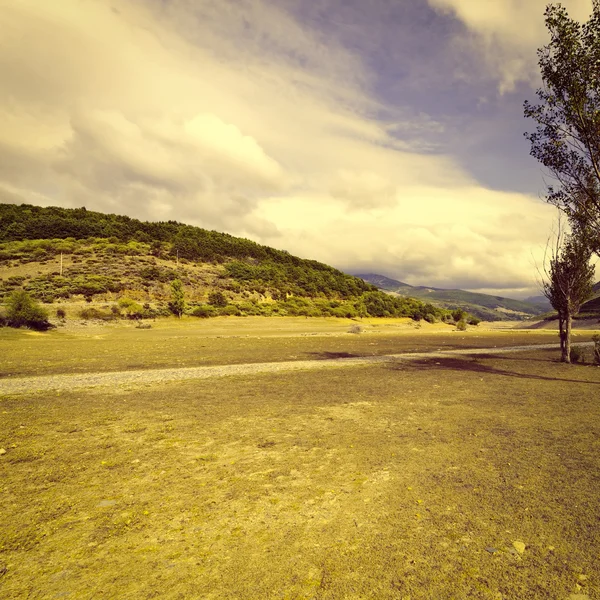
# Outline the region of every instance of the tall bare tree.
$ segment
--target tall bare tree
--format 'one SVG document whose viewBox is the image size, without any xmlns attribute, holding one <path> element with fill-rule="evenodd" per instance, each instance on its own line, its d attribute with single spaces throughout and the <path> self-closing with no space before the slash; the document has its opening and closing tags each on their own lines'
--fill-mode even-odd
<svg viewBox="0 0 600 600">
<path fill-rule="evenodd" d="M 547 201 L 557 206 L 566 213 L 571 223 L 585 235 L 593 251 L 600 254 L 600 0 L 592 0 L 593 11 L 588 21 L 582 24 L 570 18 L 565 8 L 559 4 L 548 5 L 545 12 L 545 22 L 550 35 L 550 43 L 538 50 L 539 64 L 544 86 L 536 91 L 540 103 L 536 105 L 524 102 L 524 115 L 537 122 L 536 132 L 524 134 L 531 143 L 531 154 L 547 168 L 556 183 L 548 186 Z"/>
<path fill-rule="evenodd" d="M 593 252 L 587 242 L 578 232 L 565 238 L 561 233 L 559 228 L 555 244 L 551 250 L 551 255 L 545 264 L 546 278 L 543 282 L 543 291 L 554 309 L 558 312 L 559 322 L 559 332 L 561 344 L 561 360 L 570 364 L 572 318 L 578 314 L 583 303 L 590 298 L 593 292 L 594 274 L 595 270 L 590 261 Z"/>
</svg>

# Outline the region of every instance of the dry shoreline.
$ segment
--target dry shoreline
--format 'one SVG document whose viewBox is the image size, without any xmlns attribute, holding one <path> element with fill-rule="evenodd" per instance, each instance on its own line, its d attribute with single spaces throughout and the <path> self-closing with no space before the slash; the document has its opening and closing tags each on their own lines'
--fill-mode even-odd
<svg viewBox="0 0 600 600">
<path fill-rule="evenodd" d="M 331 359 L 291 361 L 210 366 L 104 372 L 20 377 L 0 380 L 0 395 L 18 395 L 51 391 L 67 391 L 79 389 L 113 386 L 142 386 L 147 384 L 231 376 L 288 371 L 297 371 L 347 367 L 380 363 L 438 358 L 460 355 L 481 355 L 538 350 L 557 349 L 560 344 L 552 343 L 495 348 L 458 349 L 443 351 L 392 354 L 380 356 L 333 358 Z M 594 342 L 581 342 L 581 346 L 591 346 Z"/>
</svg>

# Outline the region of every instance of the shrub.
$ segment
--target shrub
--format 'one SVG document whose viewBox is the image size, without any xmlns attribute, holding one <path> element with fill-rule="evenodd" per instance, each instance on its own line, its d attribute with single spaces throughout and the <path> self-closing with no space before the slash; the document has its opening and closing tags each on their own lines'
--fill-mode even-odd
<svg viewBox="0 0 600 600">
<path fill-rule="evenodd" d="M 219 314 L 223 315 L 224 316 L 241 316 L 241 313 L 242 314 L 237 306 L 232 304 L 228 304 L 227 306 L 223 307 L 219 310 Z"/>
<path fill-rule="evenodd" d="M 572 346 L 570 350 L 570 359 L 573 364 L 578 362 L 585 363 L 585 348 L 578 346 Z"/>
<path fill-rule="evenodd" d="M 63 320 L 66 318 L 66 312 L 64 308 L 57 308 L 56 313 L 56 317 Z"/>
<path fill-rule="evenodd" d="M 227 306 L 228 302 L 227 298 L 225 296 L 222 292 L 218 291 L 210 292 L 208 298 L 208 303 L 213 306 L 218 307 L 223 307 Z"/>
<path fill-rule="evenodd" d="M 81 309 L 78 313 L 79 318 L 86 320 L 96 320 L 109 321 L 115 318 L 114 314 L 110 311 L 103 310 L 93 307 Z"/>
<path fill-rule="evenodd" d="M 208 318 L 214 315 L 214 308 L 211 306 L 205 305 L 201 305 L 195 307 L 190 313 L 192 316 L 202 318 Z"/>
<path fill-rule="evenodd" d="M 359 325 L 353 325 L 349 328 L 348 333 L 354 334 L 358 334 L 362 333 L 363 330 L 361 326 Z"/>
<path fill-rule="evenodd" d="M 10 327 L 25 327 L 37 330 L 44 331 L 53 326 L 48 321 L 48 313 L 23 290 L 15 290 L 10 294 L 6 300 L 6 321 Z"/>
<path fill-rule="evenodd" d="M 467 328 L 467 324 L 465 320 L 464 319 L 460 319 L 456 324 L 456 329 L 459 331 L 465 331 Z"/>
<path fill-rule="evenodd" d="M 129 298 L 124 297 L 118 300 L 118 305 L 121 310 L 125 312 L 126 317 L 130 319 L 139 319 L 143 317 L 143 308 L 140 304 Z"/>
<path fill-rule="evenodd" d="M 480 324 L 481 321 L 482 320 L 476 317 L 472 316 L 467 321 L 469 325 L 471 325 L 476 326 Z"/>
<path fill-rule="evenodd" d="M 452 313 L 452 317 L 456 323 L 458 323 L 466 318 L 467 314 L 463 309 L 457 308 L 459 309 L 455 309 Z"/>
</svg>

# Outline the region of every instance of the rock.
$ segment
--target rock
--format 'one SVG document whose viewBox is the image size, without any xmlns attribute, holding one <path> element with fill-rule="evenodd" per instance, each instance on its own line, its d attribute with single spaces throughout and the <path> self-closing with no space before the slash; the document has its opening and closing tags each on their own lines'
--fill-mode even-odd
<svg viewBox="0 0 600 600">
<path fill-rule="evenodd" d="M 7 449 L 1 448 L 0 449 L 0 455 L 2 455 L 6 454 L 7 451 L 5 450 Z"/>
<path fill-rule="evenodd" d="M 496 548 L 492 547 L 486 547 L 485 550 L 490 553 L 492 554 L 497 552 L 498 550 Z"/>
<path fill-rule="evenodd" d="M 582 594 L 576 593 L 578 594 L 571 594 L 568 599 L 569 600 L 590 600 L 590 596 L 586 594 Z"/>
<path fill-rule="evenodd" d="M 519 554 L 523 554 L 525 550 L 526 546 L 523 542 L 519 541 L 516 541 L 512 543 L 514 548 Z"/>
<path fill-rule="evenodd" d="M 97 504 L 97 507 L 106 507 L 113 506 L 116 504 L 116 500 L 103 500 Z"/>
</svg>

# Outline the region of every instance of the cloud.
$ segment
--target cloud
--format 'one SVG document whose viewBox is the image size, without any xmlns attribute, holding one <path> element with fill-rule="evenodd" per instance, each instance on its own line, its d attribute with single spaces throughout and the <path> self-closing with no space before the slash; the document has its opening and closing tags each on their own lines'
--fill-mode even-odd
<svg viewBox="0 0 600 600">
<path fill-rule="evenodd" d="M 549 42 L 544 20 L 544 11 L 548 3 L 547 0 L 450 0 L 428 0 L 431 6 L 447 14 L 451 14 L 462 21 L 472 35 L 471 37 L 457 36 L 454 43 L 465 53 L 476 54 L 481 60 L 481 65 L 497 79 L 500 93 L 512 92 L 520 80 L 536 85 L 539 77 L 538 73 L 536 49 Z M 571 17 L 581 21 L 588 19 L 592 9 L 592 0 L 567 0 L 563 2 Z"/>
<path fill-rule="evenodd" d="M 341 21 L 328 31 L 300 19 L 304 4 L 289 0 L 274 3 L 263 0 L 124 0 L 115 5 L 107 0 L 1 1 L 0 29 L 4 35 L 0 61 L 0 201 L 86 207 L 146 219 L 177 220 L 248 237 L 345 268 L 379 270 L 420 283 L 455 284 L 525 286 L 531 277 L 530 247 L 548 227 L 548 208 L 523 195 L 493 192 L 481 186 L 439 142 L 441 135 L 453 135 L 453 128 L 418 105 L 387 103 L 377 91 L 381 85 L 367 52 L 377 52 L 377 26 L 393 59 L 413 56 L 404 49 L 391 47 L 397 37 L 386 16 L 393 4 L 382 0 L 372 8 L 357 7 L 358 19 L 371 15 L 369 35 L 353 36 L 362 28 L 337 0 L 321 1 L 312 8 Z M 475 4 L 430 0 L 440 11 L 451 11 L 471 28 L 476 38 L 507 45 L 513 30 L 500 13 L 498 25 L 477 15 Z"/>
<path fill-rule="evenodd" d="M 396 202 L 396 188 L 391 182 L 375 172 L 369 171 L 352 171 L 340 169 L 330 189 L 331 196 L 346 203 L 349 208 L 359 210 L 388 207 L 393 206 Z"/>
<path fill-rule="evenodd" d="M 341 218 L 342 212 L 334 201 L 325 197 L 299 198 L 295 201 L 272 199 L 264 202 L 260 211 L 277 221 L 290 251 L 309 248 L 311 258 L 335 264 L 349 272 L 379 272 L 414 285 L 430 285 L 440 287 L 526 289 L 528 293 L 536 290 L 536 264 L 541 264 L 547 233 L 556 215 L 555 209 L 532 198 L 524 198 L 518 194 L 464 187 L 458 190 L 422 188 L 404 189 L 399 192 L 406 202 L 384 212 L 353 212 Z"/>
</svg>

